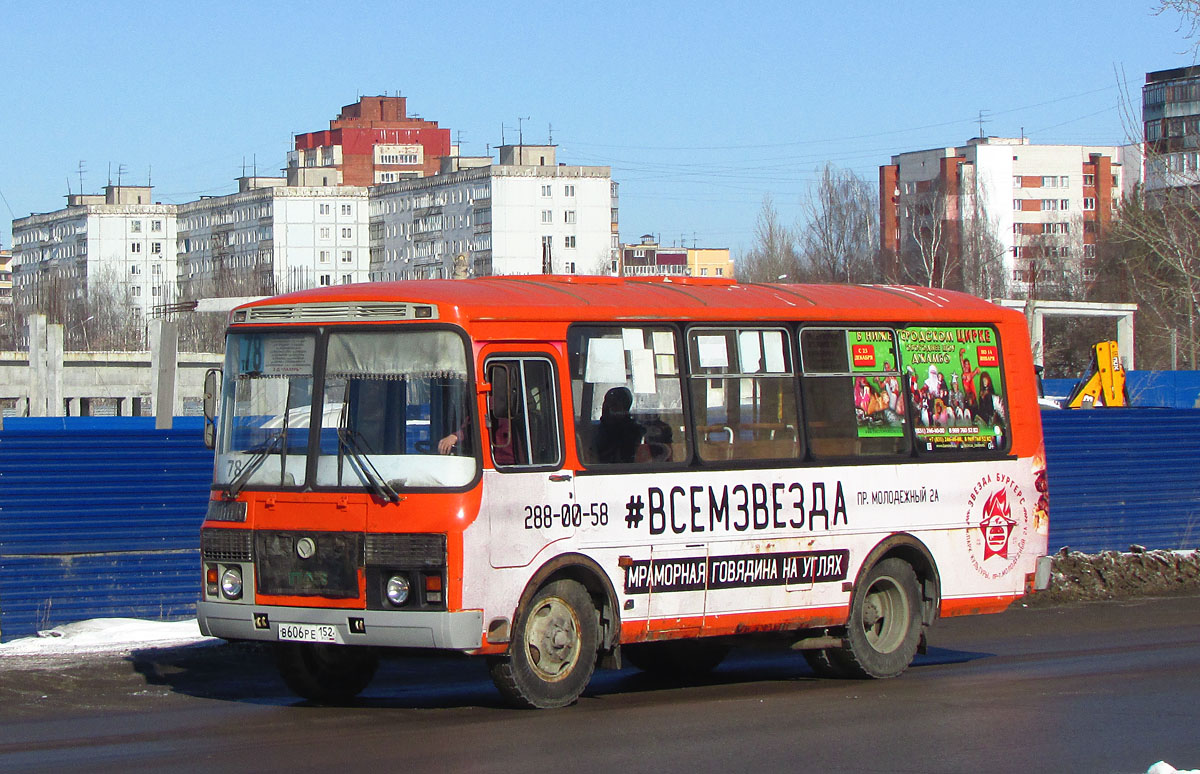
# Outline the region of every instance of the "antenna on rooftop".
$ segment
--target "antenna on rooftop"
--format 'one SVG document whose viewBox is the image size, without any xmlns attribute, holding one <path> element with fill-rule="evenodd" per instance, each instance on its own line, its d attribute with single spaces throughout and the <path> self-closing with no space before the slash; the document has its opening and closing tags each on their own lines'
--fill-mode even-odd
<svg viewBox="0 0 1200 774">
<path fill-rule="evenodd" d="M 548 124 L 548 139 L 547 144 L 553 146 L 553 129 L 552 124 Z"/>
<path fill-rule="evenodd" d="M 990 114 L 990 111 L 985 110 L 981 110 L 978 112 L 979 138 L 982 139 L 986 136 L 984 130 L 985 114 Z"/>
<path fill-rule="evenodd" d="M 84 160 L 79 160 L 77 167 L 77 172 L 80 184 L 79 189 L 80 194 L 84 193 L 83 182 L 83 177 L 86 170 L 86 165 Z"/>
</svg>

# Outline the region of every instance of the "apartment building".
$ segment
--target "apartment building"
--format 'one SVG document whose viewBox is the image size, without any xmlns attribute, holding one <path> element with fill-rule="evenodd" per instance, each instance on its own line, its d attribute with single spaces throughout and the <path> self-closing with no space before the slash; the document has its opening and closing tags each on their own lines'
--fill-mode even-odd
<svg viewBox="0 0 1200 774">
<path fill-rule="evenodd" d="M 13 220 L 12 293 L 17 312 L 24 314 L 32 309 L 41 293 L 53 294 L 61 300 L 82 300 L 102 286 L 127 302 L 131 313 L 147 317 L 155 305 L 172 301 L 177 267 L 175 248 L 175 206 L 153 203 L 151 187 L 108 185 L 103 194 L 69 194 L 67 207 L 53 212 L 32 215 Z"/>
<path fill-rule="evenodd" d="M 499 164 L 487 159 L 449 163 L 442 175 L 381 185 L 370 190 L 371 278 L 380 281 L 516 274 L 606 274 L 614 257 L 614 234 L 617 221 L 615 189 L 609 167 L 558 165 L 555 146 L 510 145 L 499 148 Z"/>
<path fill-rule="evenodd" d="M 12 250 L 0 249 L 0 304 L 11 306 L 12 302 Z"/>
<path fill-rule="evenodd" d="M 286 176 L 288 186 L 367 186 L 435 175 L 440 170 L 441 159 L 458 153 L 451 144 L 449 130 L 440 128 L 436 122 L 408 115 L 405 97 L 372 96 L 360 98 L 358 102 L 343 107 L 337 118 L 330 122 L 329 129 L 296 135 L 293 150 L 288 154 Z"/>
<path fill-rule="evenodd" d="M 1143 123 L 1146 154 L 1144 171 L 1147 191 L 1153 191 L 1182 186 L 1195 186 L 1200 184 L 1200 65 L 1147 73 L 1142 92 L 1143 106 Z"/>
<path fill-rule="evenodd" d="M 891 164 L 880 167 L 880 215 L 881 249 L 899 275 L 906 259 L 936 243 L 938 254 L 927 256 L 926 266 L 934 268 L 940 260 L 948 270 L 945 284 L 975 290 L 962 274 L 963 257 L 983 232 L 993 237 L 1002 275 L 988 290 L 1014 296 L 1026 296 L 1038 281 L 1055 282 L 1074 276 L 1086 279 L 1093 275 L 1096 238 L 1110 220 L 1119 199 L 1131 192 L 1141 179 L 1141 153 L 1136 146 L 1038 145 L 1025 138 L 972 138 L 965 145 L 908 152 L 892 156 Z M 923 277 L 902 277 L 910 281 L 922 281 Z"/>
<path fill-rule="evenodd" d="M 369 276 L 368 189 L 360 186 L 287 186 L 280 177 L 248 177 L 238 179 L 239 192 L 178 205 L 178 276 L 181 298 L 192 299 L 212 295 L 233 295 L 286 292 L 310 287 L 368 281 Z"/>
</svg>

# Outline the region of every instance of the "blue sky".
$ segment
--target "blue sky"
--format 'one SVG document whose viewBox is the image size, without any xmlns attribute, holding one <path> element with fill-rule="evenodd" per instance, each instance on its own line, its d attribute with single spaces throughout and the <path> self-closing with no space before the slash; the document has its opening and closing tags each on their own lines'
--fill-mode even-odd
<svg viewBox="0 0 1200 774">
<path fill-rule="evenodd" d="M 233 192 L 244 163 L 271 174 L 283 166 L 293 133 L 319 130 L 360 95 L 402 92 L 411 112 L 449 128 L 466 155 L 482 155 L 505 139 L 515 141 L 520 117 L 526 142 L 544 142 L 552 130 L 561 163 L 609 165 L 621 186 L 620 223 L 624 242 L 650 232 L 670 243 L 747 249 L 765 195 L 770 195 L 785 222 L 794 222 L 818 167 L 828 161 L 875 181 L 878 167 L 898 152 L 961 143 L 978 133 L 981 110 L 988 135 L 1027 136 L 1041 143 L 1122 144 L 1140 116 L 1140 88 L 1146 72 L 1194 63 L 1177 16 L 1154 16 L 1149 0 L 1068 2 L 948 3 L 645 2 L 635 3 L 516 3 L 293 2 L 33 3 L 0 0 L 4 84 L 0 158 L 0 244 L 11 247 L 11 218 L 62 208 L 68 184 L 78 193 L 81 160 L 85 192 L 98 192 L 123 164 L 123 182 L 141 184 L 150 176 L 157 201 L 176 203 Z M 1122 109 L 1122 79 L 1135 100 L 1132 111 Z"/>
</svg>

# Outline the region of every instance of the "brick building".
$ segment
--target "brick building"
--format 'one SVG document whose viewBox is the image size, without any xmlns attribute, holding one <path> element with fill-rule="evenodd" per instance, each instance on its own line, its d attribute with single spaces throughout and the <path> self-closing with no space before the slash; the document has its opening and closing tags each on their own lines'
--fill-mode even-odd
<svg viewBox="0 0 1200 774">
<path fill-rule="evenodd" d="M 337 118 L 331 121 L 328 129 L 295 136 L 295 149 L 288 154 L 286 174 L 288 186 L 367 186 L 438 174 L 442 157 L 455 155 L 451 145 L 449 129 L 439 128 L 438 123 L 407 115 L 405 97 L 372 96 L 360 98 L 358 102 L 343 107 Z"/>
</svg>

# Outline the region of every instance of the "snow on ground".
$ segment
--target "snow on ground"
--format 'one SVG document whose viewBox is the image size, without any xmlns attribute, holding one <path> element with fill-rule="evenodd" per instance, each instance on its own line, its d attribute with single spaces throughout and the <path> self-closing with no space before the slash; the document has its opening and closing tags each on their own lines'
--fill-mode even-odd
<svg viewBox="0 0 1200 774">
<path fill-rule="evenodd" d="M 121 653 L 148 647 L 171 647 L 220 642 L 217 638 L 205 637 L 201 635 L 195 618 L 173 622 L 154 621 L 126 618 L 109 618 L 88 620 L 62 625 L 46 631 L 39 632 L 37 636 L 23 638 L 0 644 L 0 665 L 13 656 L 52 659 L 57 656 L 74 656 L 90 654 Z"/>
<path fill-rule="evenodd" d="M 1150 767 L 1146 774 L 1200 774 L 1200 770 L 1178 770 L 1168 763 L 1160 761 Z"/>
</svg>

